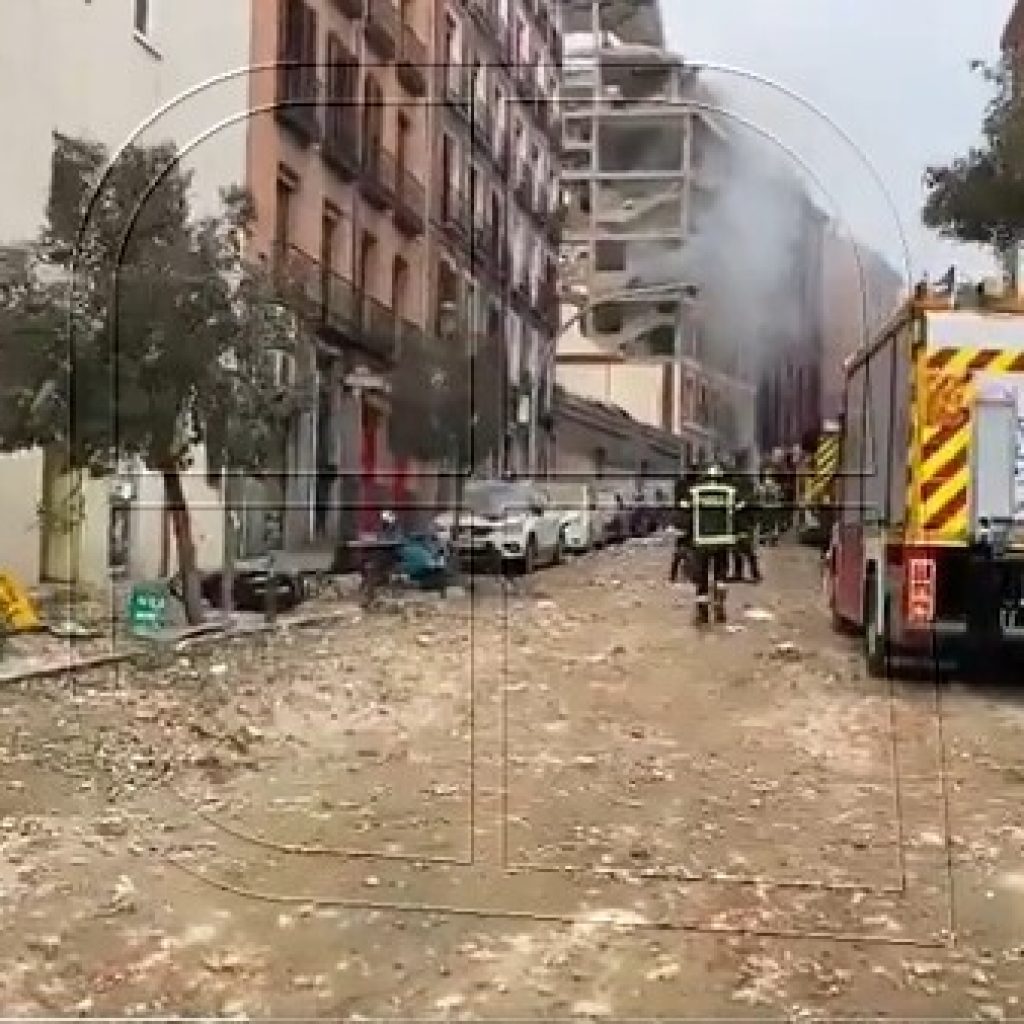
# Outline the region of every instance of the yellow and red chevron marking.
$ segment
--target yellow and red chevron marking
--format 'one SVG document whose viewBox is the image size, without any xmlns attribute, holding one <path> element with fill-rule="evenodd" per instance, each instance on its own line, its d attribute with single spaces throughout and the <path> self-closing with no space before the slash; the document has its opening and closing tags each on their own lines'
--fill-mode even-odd
<svg viewBox="0 0 1024 1024">
<path fill-rule="evenodd" d="M 814 456 L 813 469 L 813 476 L 808 488 L 808 496 L 811 501 L 820 501 L 829 490 L 839 469 L 840 455 L 840 444 L 838 436 L 827 436 L 820 441 Z"/>
<path fill-rule="evenodd" d="M 924 531 L 936 539 L 947 541 L 964 541 L 967 535 L 970 474 L 969 466 L 971 427 L 969 408 L 971 380 L 976 372 L 1007 373 L 1024 372 L 1024 352 L 992 349 L 943 349 L 927 354 L 924 370 L 926 392 L 917 454 L 918 522 Z"/>
</svg>

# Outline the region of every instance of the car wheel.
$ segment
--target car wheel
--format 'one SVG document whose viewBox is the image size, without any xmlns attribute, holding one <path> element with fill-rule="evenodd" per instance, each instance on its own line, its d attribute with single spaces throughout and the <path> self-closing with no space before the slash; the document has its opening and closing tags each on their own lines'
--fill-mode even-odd
<svg viewBox="0 0 1024 1024">
<path fill-rule="evenodd" d="M 524 575 L 530 575 L 536 570 L 538 559 L 538 549 L 536 537 L 532 534 L 528 537 L 523 558 L 522 567 Z"/>
</svg>

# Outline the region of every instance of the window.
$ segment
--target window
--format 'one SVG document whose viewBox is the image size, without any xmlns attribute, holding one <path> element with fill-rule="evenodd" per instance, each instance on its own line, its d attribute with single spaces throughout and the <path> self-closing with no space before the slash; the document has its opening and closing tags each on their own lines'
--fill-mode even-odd
<svg viewBox="0 0 1024 1024">
<path fill-rule="evenodd" d="M 338 35 L 332 33 L 327 36 L 327 66 L 325 134 L 334 141 L 351 139 L 355 132 L 357 111 L 358 65 L 356 58 L 345 46 Z"/>
<path fill-rule="evenodd" d="M 151 20 L 151 0 L 134 0 L 134 28 L 136 32 L 143 36 L 150 37 L 152 27 Z"/>
<path fill-rule="evenodd" d="M 408 116 L 404 111 L 400 111 L 397 116 L 396 137 L 396 150 L 395 154 L 396 172 L 399 187 L 401 188 L 405 174 L 411 129 L 411 124 Z"/>
<path fill-rule="evenodd" d="M 395 256 L 393 262 L 391 288 L 391 304 L 396 317 L 403 317 L 406 305 L 405 300 L 408 292 L 409 274 L 409 265 L 401 256 Z"/>
<path fill-rule="evenodd" d="M 441 208 L 442 218 L 447 221 L 450 217 L 452 201 L 452 176 L 454 172 L 455 157 L 454 152 L 454 142 L 451 136 L 444 134 L 442 142 L 441 193 Z"/>
<path fill-rule="evenodd" d="M 287 249 L 290 243 L 292 212 L 292 201 L 295 188 L 294 182 L 284 177 L 279 177 L 276 184 L 275 229 L 275 245 L 278 251 L 282 253 Z"/>
<path fill-rule="evenodd" d="M 383 93 L 380 85 L 372 74 L 367 74 L 365 81 L 364 93 L 363 126 L 364 154 L 374 160 L 378 160 L 383 140 Z"/>
<path fill-rule="evenodd" d="M 321 274 L 325 283 L 328 281 L 333 270 L 336 251 L 337 221 L 337 211 L 326 206 L 322 217 L 321 240 Z"/>
</svg>

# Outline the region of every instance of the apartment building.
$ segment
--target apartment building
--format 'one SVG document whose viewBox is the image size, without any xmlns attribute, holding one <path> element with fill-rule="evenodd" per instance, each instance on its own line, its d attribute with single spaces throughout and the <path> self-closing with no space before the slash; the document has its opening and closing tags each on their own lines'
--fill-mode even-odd
<svg viewBox="0 0 1024 1024">
<path fill-rule="evenodd" d="M 432 45 L 435 71 L 431 81 L 430 168 L 430 210 L 427 327 L 448 344 L 458 344 L 483 332 L 504 338 L 507 361 L 506 385 L 501 394 L 476 396 L 478 402 L 500 402 L 508 424 L 496 468 L 519 473 L 543 473 L 549 460 L 554 343 L 559 328 L 556 286 L 559 221 L 558 83 L 563 51 L 558 4 L 553 0 L 436 0 Z"/>
<path fill-rule="evenodd" d="M 249 0 L 104 0 L 33 0 L 0 4 L 0 127 L 13 148 L 0 167 L 0 251 L 23 253 L 40 234 L 50 189 L 55 134 L 103 143 L 112 154 L 131 141 L 147 146 L 173 140 L 194 177 L 191 202 L 198 216 L 217 209 L 221 188 L 244 183 L 246 172 L 246 125 L 239 117 L 248 103 L 246 74 L 225 77 L 226 70 L 246 68 L 250 58 Z M 172 550 L 162 510 L 162 479 L 128 462 L 114 481 L 64 473 L 55 459 L 39 450 L 0 457 L 0 566 L 31 586 L 42 579 L 103 583 L 113 568 L 141 577 L 156 575 Z M 193 511 L 193 528 L 200 561 L 215 564 L 221 553 L 223 516 L 219 488 L 208 481 L 202 451 L 196 451 L 194 467 L 183 482 Z"/>
<path fill-rule="evenodd" d="M 698 456 L 722 446 L 743 443 L 738 425 L 731 426 L 720 412 L 736 404 L 739 383 L 726 371 L 708 366 L 702 338 L 706 328 L 699 287 L 686 250 L 714 196 L 718 164 L 728 156 L 728 138 L 712 116 L 692 101 L 696 81 L 678 57 L 666 51 L 657 0 L 612 4 L 589 0 L 567 0 L 565 7 L 566 55 L 563 79 L 563 189 L 567 208 L 561 259 L 561 275 L 577 309 L 583 310 L 576 330 L 565 333 L 558 349 L 558 379 L 569 391 L 618 405 L 640 420 L 679 436 L 682 457 Z"/>
<path fill-rule="evenodd" d="M 825 376 L 824 318 L 825 301 L 824 278 L 825 242 L 829 219 L 813 202 L 796 178 L 782 178 L 778 183 L 779 203 L 795 211 L 797 228 L 785 265 L 777 268 L 774 295 L 762 297 L 771 305 L 773 314 L 764 333 L 758 340 L 758 442 L 763 452 L 799 447 L 806 436 L 820 430 L 824 414 L 823 383 Z M 766 201 L 772 201 L 766 189 Z"/>
<path fill-rule="evenodd" d="M 248 184 L 259 214 L 250 247 L 253 257 L 268 261 L 283 282 L 302 296 L 295 325 L 300 342 L 282 373 L 311 399 L 297 416 L 273 488 L 279 528 L 266 531 L 267 543 L 294 548 L 332 546 L 340 536 L 371 524 L 374 508 L 405 474 L 404 453 L 392 449 L 388 422 L 401 413 L 389 400 L 388 378 L 409 341 L 417 340 L 427 322 L 426 279 L 430 37 L 434 20 L 431 0 L 260 0 L 251 4 L 253 55 L 250 95 Z"/>
</svg>

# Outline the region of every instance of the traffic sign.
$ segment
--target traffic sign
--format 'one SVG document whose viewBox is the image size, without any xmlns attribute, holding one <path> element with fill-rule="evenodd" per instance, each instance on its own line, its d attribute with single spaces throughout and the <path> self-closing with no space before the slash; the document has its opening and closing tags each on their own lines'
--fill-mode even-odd
<svg viewBox="0 0 1024 1024">
<path fill-rule="evenodd" d="M 165 628 L 168 593 L 166 587 L 160 584 L 136 584 L 132 589 L 129 601 L 129 619 L 133 633 L 140 634 L 148 634 L 161 631 Z"/>
</svg>

